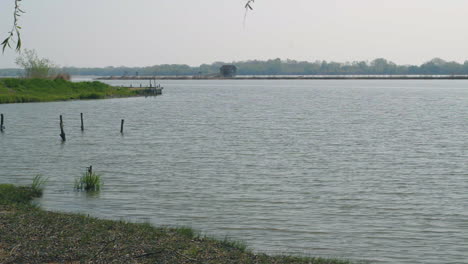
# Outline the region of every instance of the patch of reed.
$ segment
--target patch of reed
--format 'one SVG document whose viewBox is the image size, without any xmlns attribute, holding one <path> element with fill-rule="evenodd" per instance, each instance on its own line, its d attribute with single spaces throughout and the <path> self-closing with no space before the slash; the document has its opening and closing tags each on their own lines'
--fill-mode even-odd
<svg viewBox="0 0 468 264">
<path fill-rule="evenodd" d="M 75 189 L 79 190 L 90 191 L 98 191 L 101 189 L 102 185 L 101 175 L 93 172 L 85 172 L 81 177 L 75 180 L 75 186 L 74 184 Z"/>
</svg>

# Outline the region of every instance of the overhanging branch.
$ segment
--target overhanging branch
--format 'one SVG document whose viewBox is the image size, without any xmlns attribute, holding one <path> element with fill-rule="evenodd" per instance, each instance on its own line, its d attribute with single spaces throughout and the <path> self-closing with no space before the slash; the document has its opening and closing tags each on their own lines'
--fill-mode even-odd
<svg viewBox="0 0 468 264">
<path fill-rule="evenodd" d="M 8 37 L 0 44 L 2 47 L 2 52 L 4 52 L 7 47 L 11 48 L 12 43 L 16 43 L 16 45 L 15 49 L 19 52 L 21 48 L 21 38 L 20 31 L 21 27 L 18 24 L 19 18 L 21 14 L 25 13 L 20 7 L 20 2 L 23 0 L 15 0 L 15 7 L 14 11 L 13 20 L 14 21 L 12 29 L 8 32 Z"/>
</svg>

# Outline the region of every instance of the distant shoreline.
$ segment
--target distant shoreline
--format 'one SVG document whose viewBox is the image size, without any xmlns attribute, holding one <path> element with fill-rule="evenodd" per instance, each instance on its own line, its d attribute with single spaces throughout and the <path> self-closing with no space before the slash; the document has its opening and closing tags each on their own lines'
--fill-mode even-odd
<svg viewBox="0 0 468 264">
<path fill-rule="evenodd" d="M 283 75 L 279 76 L 237 76 L 232 78 L 228 78 L 208 76 L 115 76 L 99 77 L 95 80 L 468 80 L 468 75 L 326 75 L 288 76 Z"/>
</svg>

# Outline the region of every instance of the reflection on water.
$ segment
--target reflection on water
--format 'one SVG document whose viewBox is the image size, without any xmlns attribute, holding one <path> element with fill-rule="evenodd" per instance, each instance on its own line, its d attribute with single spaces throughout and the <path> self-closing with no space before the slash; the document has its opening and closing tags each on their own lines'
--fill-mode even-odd
<svg viewBox="0 0 468 264">
<path fill-rule="evenodd" d="M 101 217 L 137 221 L 148 220 L 157 225 L 179 225 L 190 226 L 221 238 L 227 236 L 245 241 L 255 250 L 272 253 L 285 252 L 318 256 L 329 256 L 369 260 L 381 263 L 464 263 L 468 257 L 468 179 L 467 170 L 468 92 L 464 81 L 164 81 L 164 95 L 159 97 L 28 104 L 0 105 L 0 112 L 6 115 L 6 132 L 0 135 L 0 170 L 2 182 L 29 184 L 33 176 L 40 173 L 50 179 L 41 206 L 51 210 L 81 212 Z M 73 190 L 74 179 L 80 176 L 90 164 L 103 175 L 104 187 L 99 194 L 90 195 Z M 59 114 L 64 115 L 67 143 L 60 143 Z M 85 118 L 85 133 L 80 131 L 80 112 Z M 120 134 L 120 119 L 125 119 L 125 135 Z"/>
</svg>

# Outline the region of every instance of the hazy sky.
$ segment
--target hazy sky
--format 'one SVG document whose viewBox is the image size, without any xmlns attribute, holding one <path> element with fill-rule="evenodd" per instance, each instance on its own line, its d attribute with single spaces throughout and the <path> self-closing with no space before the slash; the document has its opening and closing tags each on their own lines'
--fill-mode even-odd
<svg viewBox="0 0 468 264">
<path fill-rule="evenodd" d="M 244 0 L 22 0 L 23 9 L 27 12 L 21 19 L 24 48 L 35 49 L 41 57 L 45 57 L 62 66 L 96 67 L 111 66 L 146 66 L 158 64 L 183 64 L 196 65 L 218 61 L 232 61 L 254 59 L 287 58 L 306 61 L 325 60 L 343 61 L 366 60 L 383 57 L 400 64 L 419 64 L 435 57 L 462 62 L 468 59 L 468 0 L 256 0 L 253 12 L 249 13 L 244 27 Z M 12 24 L 13 0 L 0 0 L 0 34 L 2 41 Z M 0 56 L 0 68 L 14 67 L 15 52 L 11 50 Z"/>
</svg>

